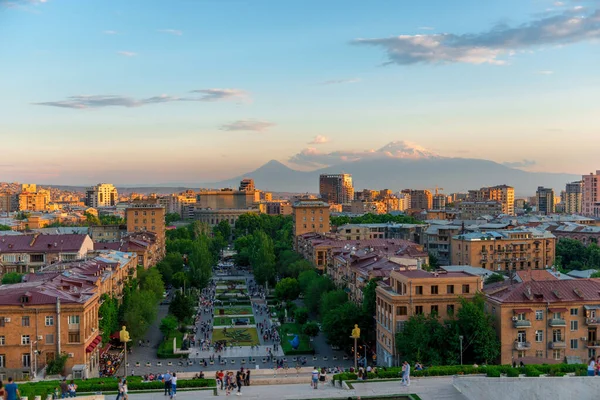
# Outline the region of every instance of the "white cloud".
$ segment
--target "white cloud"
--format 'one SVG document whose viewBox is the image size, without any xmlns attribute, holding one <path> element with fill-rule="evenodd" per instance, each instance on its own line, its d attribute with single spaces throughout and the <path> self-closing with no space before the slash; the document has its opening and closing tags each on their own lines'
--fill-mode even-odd
<svg viewBox="0 0 600 400">
<path fill-rule="evenodd" d="M 486 32 L 471 34 L 450 34 L 403 35 L 392 37 L 368 39 L 357 39 L 352 42 L 357 45 L 367 45 L 382 48 L 386 52 L 388 59 L 387 64 L 409 65 L 418 63 L 441 64 L 447 63 L 496 64 L 503 64 L 507 63 L 500 57 L 508 54 L 512 51 L 534 50 L 546 45 L 566 45 L 600 38 L 600 10 L 589 12 L 585 15 L 581 15 L 580 8 L 576 7 L 572 10 L 566 10 L 558 14 L 547 15 L 531 22 L 514 27 L 503 25 L 497 26 Z"/>
<path fill-rule="evenodd" d="M 326 153 L 320 151 L 313 147 L 309 147 L 290 157 L 289 162 L 300 166 L 317 168 L 334 165 L 346 162 L 358 161 L 362 159 L 385 158 L 415 159 L 430 158 L 438 158 L 440 156 L 420 146 L 410 142 L 402 141 L 397 141 L 389 143 L 383 147 L 377 150 L 372 149 L 359 151 L 344 150 Z"/>
<path fill-rule="evenodd" d="M 116 53 L 118 54 L 127 57 L 134 57 L 138 55 L 138 53 L 129 51 L 120 51 Z"/>
<path fill-rule="evenodd" d="M 351 79 L 346 79 L 330 80 L 322 82 L 321 81 L 321 85 L 325 85 L 342 84 L 348 84 L 360 82 L 360 79 L 358 78 L 349 78 Z"/>
<path fill-rule="evenodd" d="M 174 35 L 179 36 L 183 35 L 183 31 L 174 29 L 161 29 L 157 31 L 159 32 Z"/>
<path fill-rule="evenodd" d="M 230 131 L 246 131 L 263 132 L 272 127 L 276 126 L 276 124 L 267 121 L 251 120 L 240 120 L 227 124 L 225 124 L 220 127 L 221 130 Z"/>
<path fill-rule="evenodd" d="M 539 74 L 544 75 L 551 75 L 555 72 L 554 71 L 548 70 L 541 70 L 536 72 Z"/>
<path fill-rule="evenodd" d="M 65 100 L 33 103 L 35 105 L 49 106 L 62 108 L 79 109 L 86 109 L 110 107 L 139 107 L 152 104 L 175 102 L 212 102 L 216 101 L 236 99 L 242 96 L 248 96 L 245 91 L 238 89 L 202 89 L 190 91 L 192 93 L 198 93 L 201 95 L 182 97 L 163 94 L 147 98 L 137 99 L 131 97 L 119 95 L 81 95 L 69 96 Z"/>
<path fill-rule="evenodd" d="M 557 1 L 553 3 L 555 5 L 553 6 L 560 7 L 561 7 L 565 5 L 565 3 L 561 1 Z"/>
<path fill-rule="evenodd" d="M 102 32 L 105 34 L 108 35 L 115 35 L 119 32 L 112 30 L 106 30 Z"/>
<path fill-rule="evenodd" d="M 314 144 L 316 145 L 321 144 L 325 144 L 330 142 L 330 140 L 328 137 L 320 135 L 318 135 L 311 141 L 307 143 L 310 144 Z"/>
</svg>

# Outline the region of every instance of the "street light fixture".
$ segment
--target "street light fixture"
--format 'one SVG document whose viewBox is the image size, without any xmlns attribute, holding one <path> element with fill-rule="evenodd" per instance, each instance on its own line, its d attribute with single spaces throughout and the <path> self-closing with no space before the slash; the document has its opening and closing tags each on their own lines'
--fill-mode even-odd
<svg viewBox="0 0 600 400">
<path fill-rule="evenodd" d="M 459 336 L 460 344 L 460 364 L 463 365 L 463 339 L 464 339 L 463 335 L 461 335 Z"/>
</svg>

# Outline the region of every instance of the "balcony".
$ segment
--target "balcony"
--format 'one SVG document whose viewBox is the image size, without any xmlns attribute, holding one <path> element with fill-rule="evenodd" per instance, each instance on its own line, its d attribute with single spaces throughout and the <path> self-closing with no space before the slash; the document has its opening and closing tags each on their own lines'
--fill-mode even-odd
<svg viewBox="0 0 600 400">
<path fill-rule="evenodd" d="M 514 344 L 514 349 L 517 350 L 527 350 L 531 349 L 531 342 L 527 341 L 515 341 Z"/>
<path fill-rule="evenodd" d="M 594 341 L 588 341 L 587 344 L 587 348 L 600 348 L 600 341 L 596 340 Z"/>
<path fill-rule="evenodd" d="M 586 318 L 586 325 L 591 326 L 600 326 L 600 318 L 598 317 L 592 317 L 590 318 Z"/>
<path fill-rule="evenodd" d="M 80 329 L 80 324 L 76 323 L 77 324 L 68 324 L 68 330 L 71 331 L 79 331 Z"/>
<path fill-rule="evenodd" d="M 550 319 L 548 322 L 549 327 L 566 327 L 566 320 L 559 318 L 552 318 L 554 319 Z"/>
<path fill-rule="evenodd" d="M 566 348 L 566 342 L 564 341 L 552 341 L 554 342 L 549 342 L 549 349 L 562 349 Z"/>
<path fill-rule="evenodd" d="M 529 320 L 513 320 L 513 327 L 516 328 L 530 328 L 531 326 L 531 321 Z"/>
</svg>

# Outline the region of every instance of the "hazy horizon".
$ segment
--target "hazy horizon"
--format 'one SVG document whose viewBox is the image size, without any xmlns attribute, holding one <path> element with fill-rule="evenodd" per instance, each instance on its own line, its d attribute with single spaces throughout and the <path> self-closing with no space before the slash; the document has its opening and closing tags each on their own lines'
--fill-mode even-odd
<svg viewBox="0 0 600 400">
<path fill-rule="evenodd" d="M 585 174 L 600 169 L 597 153 L 600 148 L 598 97 L 600 54 L 600 4 L 593 0 L 515 0 L 482 2 L 429 0 L 421 2 L 338 0 L 325 2 L 313 0 L 279 2 L 264 0 L 169 2 L 146 0 L 77 2 L 57 0 L 0 0 L 0 53 L 7 62 L 0 64 L 2 94 L 0 101 L 2 107 L 0 176 L 3 180 L 77 186 L 106 181 L 117 185 L 215 182 L 247 173 L 274 159 L 302 172 L 347 161 L 378 157 L 404 158 L 453 157 L 484 159 L 528 171 Z"/>
</svg>

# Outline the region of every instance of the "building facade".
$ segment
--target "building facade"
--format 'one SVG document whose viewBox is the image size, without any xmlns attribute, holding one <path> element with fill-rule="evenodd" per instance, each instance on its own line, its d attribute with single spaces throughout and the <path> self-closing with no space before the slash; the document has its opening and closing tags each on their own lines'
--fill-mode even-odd
<svg viewBox="0 0 600 400">
<path fill-rule="evenodd" d="M 434 315 L 443 320 L 453 318 L 460 307 L 460 298 L 469 299 L 482 289 L 483 283 L 481 277 L 463 272 L 441 272 L 433 273 L 422 270 L 395 270 L 390 273 L 389 284 L 379 282 L 376 293 L 377 360 L 379 365 L 391 367 L 404 360 L 399 360 L 395 339 L 396 333 L 402 330 L 406 321 L 412 316 L 419 315 Z"/>
<path fill-rule="evenodd" d="M 245 209 L 253 207 L 255 203 L 260 202 L 260 191 L 254 190 L 246 190 L 242 191 L 229 189 L 216 190 L 202 190 L 197 193 L 197 199 L 196 206 L 197 208 L 218 210 L 223 209 Z"/>
<path fill-rule="evenodd" d="M 456 207 L 458 211 L 460 218 L 464 220 L 474 220 L 484 216 L 496 216 L 503 213 L 503 206 L 501 202 L 493 200 L 486 201 L 464 201 L 457 203 Z"/>
<path fill-rule="evenodd" d="M 594 217 L 600 217 L 600 186 L 599 182 L 600 174 L 600 170 L 597 170 L 595 174 L 591 173 L 588 175 L 583 175 L 582 178 L 583 183 L 582 188 L 582 213 L 587 216 Z"/>
<path fill-rule="evenodd" d="M 111 207 L 115 206 L 118 202 L 118 192 L 116 188 L 111 184 L 105 183 L 101 183 L 97 185 L 86 189 L 86 200 L 85 202 L 87 206 L 95 208 L 104 207 Z"/>
<path fill-rule="evenodd" d="M 506 185 L 496 185 L 498 186 L 484 187 L 478 190 L 469 190 L 468 196 L 468 200 L 473 201 L 486 201 L 490 200 L 499 201 L 502 205 L 502 213 L 514 216 L 515 212 L 514 204 L 515 200 L 513 187 Z"/>
<path fill-rule="evenodd" d="M 354 198 L 354 190 L 352 180 L 352 176 L 349 174 L 321 174 L 319 180 L 319 189 L 320 197 L 326 202 L 333 204 L 349 204 Z"/>
<path fill-rule="evenodd" d="M 583 186 L 583 181 L 577 181 L 575 182 L 567 183 L 565 192 L 562 201 L 564 204 L 564 212 L 568 214 L 582 214 Z"/>
<path fill-rule="evenodd" d="M 420 210 L 431 210 L 433 207 L 433 197 L 432 193 L 428 190 L 411 190 L 410 195 L 410 199 L 411 209 Z"/>
<path fill-rule="evenodd" d="M 155 233 L 156 241 L 157 245 L 160 249 L 158 257 L 161 260 L 165 254 L 165 237 L 166 233 L 165 218 L 165 209 L 157 202 L 146 202 L 142 201 L 133 203 L 126 209 L 127 233 L 144 232 L 150 232 Z"/>
<path fill-rule="evenodd" d="M 213 227 L 217 225 L 222 221 L 226 221 L 233 227 L 234 227 L 239 217 L 244 214 L 253 213 L 259 213 L 259 209 L 246 209 L 248 208 L 240 209 L 204 209 L 196 208 L 194 211 L 194 219 L 207 224 L 208 226 Z"/>
<path fill-rule="evenodd" d="M 536 193 L 538 212 L 545 215 L 551 214 L 555 212 L 555 199 L 554 190 L 550 188 L 538 187 Z"/>
<path fill-rule="evenodd" d="M 328 233 L 330 230 L 330 217 L 329 204 L 321 199 L 313 199 L 307 198 L 295 201 L 292 206 L 293 212 L 293 218 L 294 224 L 293 226 L 294 236 L 297 237 L 306 233 Z"/>
<path fill-rule="evenodd" d="M 531 229 L 516 229 L 500 231 L 472 232 L 453 236 L 451 242 L 451 265 L 468 265 L 496 271 L 501 270 L 507 271 L 517 269 L 539 268 L 543 269 L 554 266 L 556 240 L 555 236 L 550 232 Z"/>
</svg>

